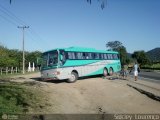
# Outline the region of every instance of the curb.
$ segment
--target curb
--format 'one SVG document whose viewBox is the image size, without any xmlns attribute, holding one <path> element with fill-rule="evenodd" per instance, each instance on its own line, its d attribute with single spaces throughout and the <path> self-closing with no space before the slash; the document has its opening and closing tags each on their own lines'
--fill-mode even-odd
<svg viewBox="0 0 160 120">
<path fill-rule="evenodd" d="M 147 95 L 148 97 L 152 99 L 160 102 L 160 96 L 156 95 L 155 94 L 144 90 L 129 84 L 126 85 L 135 89 L 141 93 Z"/>
</svg>

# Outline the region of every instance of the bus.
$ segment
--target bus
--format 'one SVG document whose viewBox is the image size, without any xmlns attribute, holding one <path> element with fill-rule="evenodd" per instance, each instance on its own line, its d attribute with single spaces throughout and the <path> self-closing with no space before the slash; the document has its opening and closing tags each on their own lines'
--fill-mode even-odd
<svg viewBox="0 0 160 120">
<path fill-rule="evenodd" d="M 114 51 L 98 50 L 97 50 L 93 48 L 71 47 L 68 47 L 70 48 L 59 48 L 47 51 L 43 53 L 42 58 L 41 76 L 42 80 L 55 80 L 53 79 L 60 80 L 67 80 L 67 82 L 71 83 L 76 82 L 79 77 L 83 77 L 88 76 L 97 75 L 101 74 L 105 76 L 112 75 L 113 75 L 114 72 L 119 72 L 121 69 L 121 63 L 119 57 L 119 53 Z"/>
</svg>

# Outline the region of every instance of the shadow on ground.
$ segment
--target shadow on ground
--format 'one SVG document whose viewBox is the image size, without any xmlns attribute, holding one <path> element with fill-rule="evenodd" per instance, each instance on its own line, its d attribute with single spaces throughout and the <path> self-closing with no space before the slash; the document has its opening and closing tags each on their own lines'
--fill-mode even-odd
<svg viewBox="0 0 160 120">
<path fill-rule="evenodd" d="M 42 77 L 37 77 L 33 78 L 30 78 L 30 79 L 41 82 L 53 83 L 57 84 L 62 83 L 68 83 L 67 80 L 68 79 L 60 80 L 51 80 L 53 79 L 49 80 L 44 80 L 44 81 L 40 78 Z M 87 80 L 92 80 L 92 78 L 102 78 L 102 75 L 96 75 L 96 76 L 82 77 L 81 77 L 77 80 L 82 80 L 80 81 Z"/>
<path fill-rule="evenodd" d="M 41 77 L 36 77 L 34 78 L 30 78 L 30 79 L 41 82 L 53 83 L 57 84 L 62 83 L 66 83 L 66 80 L 42 80 Z"/>
</svg>

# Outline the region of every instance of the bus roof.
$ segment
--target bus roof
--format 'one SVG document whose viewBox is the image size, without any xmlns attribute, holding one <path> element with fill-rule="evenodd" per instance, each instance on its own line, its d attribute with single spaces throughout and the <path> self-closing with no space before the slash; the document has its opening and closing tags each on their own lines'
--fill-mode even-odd
<svg viewBox="0 0 160 120">
<path fill-rule="evenodd" d="M 45 53 L 50 52 L 56 50 L 62 50 L 76 52 L 92 52 L 105 53 L 119 53 L 115 51 L 99 50 L 94 49 L 96 48 L 91 48 L 77 47 L 70 47 L 68 48 L 58 48 L 54 49 L 44 52 Z"/>
</svg>

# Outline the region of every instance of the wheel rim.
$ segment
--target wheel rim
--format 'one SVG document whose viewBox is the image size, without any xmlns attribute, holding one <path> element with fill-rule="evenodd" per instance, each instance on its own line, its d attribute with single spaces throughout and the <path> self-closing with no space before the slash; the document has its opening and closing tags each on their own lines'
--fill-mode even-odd
<svg viewBox="0 0 160 120">
<path fill-rule="evenodd" d="M 110 70 L 109 74 L 112 75 L 113 75 L 113 69 L 111 67 Z"/>
<path fill-rule="evenodd" d="M 71 73 L 70 79 L 71 81 L 75 81 L 76 78 L 74 74 Z"/>
<path fill-rule="evenodd" d="M 104 69 L 103 74 L 104 76 L 108 76 L 106 75 L 108 74 L 106 69 Z"/>
</svg>

